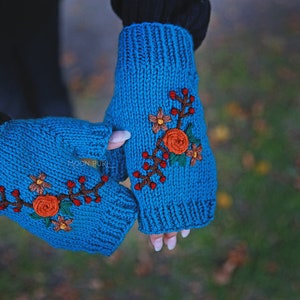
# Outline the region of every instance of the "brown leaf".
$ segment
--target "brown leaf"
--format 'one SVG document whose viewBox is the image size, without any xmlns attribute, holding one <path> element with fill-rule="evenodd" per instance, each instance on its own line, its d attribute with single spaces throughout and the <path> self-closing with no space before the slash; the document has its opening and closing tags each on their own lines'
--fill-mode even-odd
<svg viewBox="0 0 300 300">
<path fill-rule="evenodd" d="M 247 247 L 245 243 L 238 243 L 233 249 L 228 252 L 226 261 L 223 264 L 214 274 L 213 277 L 216 283 L 222 285 L 228 284 L 230 281 L 236 268 L 237 268 L 244 264 L 247 258 Z"/>
</svg>

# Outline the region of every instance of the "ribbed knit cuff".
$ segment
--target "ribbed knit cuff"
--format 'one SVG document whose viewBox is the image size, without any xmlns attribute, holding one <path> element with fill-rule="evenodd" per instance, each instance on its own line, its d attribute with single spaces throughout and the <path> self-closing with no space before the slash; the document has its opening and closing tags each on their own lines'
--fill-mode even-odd
<svg viewBox="0 0 300 300">
<path fill-rule="evenodd" d="M 139 230 L 146 234 L 150 234 L 157 233 L 155 234 L 184 230 L 182 229 L 199 228 L 204 227 L 214 219 L 215 203 L 215 199 L 210 200 L 198 200 L 186 202 L 162 203 L 159 207 L 143 206 L 139 212 Z"/>
<path fill-rule="evenodd" d="M 155 23 L 143 23 L 141 24 L 135 24 L 124 28 L 120 34 L 119 41 L 118 64 L 117 68 L 122 69 L 140 70 L 157 65 L 157 68 L 164 70 L 170 70 L 178 71 L 183 68 L 186 69 L 193 67 L 194 63 L 193 42 L 192 37 L 186 29 L 174 25 Z"/>
</svg>

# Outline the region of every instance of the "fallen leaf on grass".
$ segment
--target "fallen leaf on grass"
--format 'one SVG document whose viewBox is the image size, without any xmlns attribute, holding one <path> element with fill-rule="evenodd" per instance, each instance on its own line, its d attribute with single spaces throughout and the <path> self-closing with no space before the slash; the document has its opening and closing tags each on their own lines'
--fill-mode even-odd
<svg viewBox="0 0 300 300">
<path fill-rule="evenodd" d="M 264 133 L 268 132 L 268 128 L 269 129 L 265 120 L 263 119 L 255 119 L 253 122 L 253 128 L 256 132 L 260 133 Z"/>
<path fill-rule="evenodd" d="M 218 192 L 217 197 L 217 203 L 220 208 L 222 208 L 227 209 L 232 206 L 232 202 L 233 202 L 232 198 L 228 193 L 224 192 L 220 191 L 222 192 Z"/>
<path fill-rule="evenodd" d="M 213 277 L 216 283 L 220 285 L 225 285 L 229 283 L 232 277 L 234 272 L 236 269 L 244 264 L 247 258 L 247 245 L 244 243 L 238 243 L 233 249 L 228 252 L 226 260 L 223 264 L 215 273 Z"/>
<path fill-rule="evenodd" d="M 211 129 L 209 133 L 212 143 L 223 143 L 227 142 L 230 138 L 230 130 L 227 126 L 223 125 L 219 125 L 212 129 Z"/>
<path fill-rule="evenodd" d="M 146 250 L 145 252 L 141 252 L 138 259 L 138 262 L 135 268 L 135 274 L 140 277 L 143 277 L 148 275 L 152 273 L 153 269 L 153 264 L 152 259 L 148 252 Z"/>
<path fill-rule="evenodd" d="M 228 114 L 229 115 L 234 118 L 243 119 L 247 118 L 247 114 L 245 110 L 243 109 L 239 103 L 232 101 L 226 105 L 226 110 Z"/>
<path fill-rule="evenodd" d="M 272 167 L 270 163 L 268 161 L 262 160 L 264 161 L 260 161 L 256 164 L 255 169 L 255 171 L 260 175 L 266 175 L 270 172 Z"/>
<path fill-rule="evenodd" d="M 242 158 L 242 164 L 245 169 L 248 170 L 253 168 L 255 164 L 255 159 L 253 154 L 249 152 L 248 152 L 244 153 L 244 154 Z"/>
</svg>

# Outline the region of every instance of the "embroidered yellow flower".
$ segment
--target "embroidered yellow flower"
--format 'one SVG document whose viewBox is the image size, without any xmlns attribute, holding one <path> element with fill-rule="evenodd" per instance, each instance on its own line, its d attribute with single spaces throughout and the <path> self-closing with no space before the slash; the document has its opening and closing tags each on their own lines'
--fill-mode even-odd
<svg viewBox="0 0 300 300">
<path fill-rule="evenodd" d="M 156 116 L 151 114 L 149 116 L 149 122 L 150 120 L 153 124 L 154 122 L 152 129 L 155 134 L 159 132 L 159 130 L 164 130 L 164 131 L 168 130 L 168 128 L 165 123 L 167 123 L 171 121 L 171 117 L 169 116 L 164 115 L 162 108 L 159 108 L 158 112 Z"/>
<path fill-rule="evenodd" d="M 45 183 L 46 174 L 44 173 L 42 173 L 37 177 L 30 175 L 31 180 L 32 178 L 33 183 L 29 186 L 29 190 L 33 192 L 34 191 L 35 191 L 40 195 L 42 195 L 44 191 L 44 189 L 52 187 L 50 186 L 52 185 L 46 182 Z"/>
<path fill-rule="evenodd" d="M 196 144 L 192 144 L 192 150 L 187 150 L 186 152 L 186 156 L 191 157 L 190 165 L 193 166 L 194 166 L 197 160 L 202 160 L 202 156 L 201 154 L 202 150 L 202 146 L 200 144 L 197 148 Z"/>
<path fill-rule="evenodd" d="M 55 226 L 54 230 L 56 231 L 56 232 L 61 230 L 66 231 L 71 231 L 72 227 L 71 229 L 70 225 L 73 221 L 73 219 L 71 219 L 65 220 L 64 217 L 60 216 L 58 216 L 58 220 L 57 221 L 53 220 L 52 221 L 52 222 Z"/>
</svg>

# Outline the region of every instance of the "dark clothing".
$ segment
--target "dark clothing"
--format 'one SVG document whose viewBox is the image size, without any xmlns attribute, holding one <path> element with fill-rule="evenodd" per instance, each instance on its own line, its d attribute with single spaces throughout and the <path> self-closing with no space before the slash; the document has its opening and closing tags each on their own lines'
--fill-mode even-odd
<svg viewBox="0 0 300 300">
<path fill-rule="evenodd" d="M 0 0 L 0 38 L 1 42 L 0 53 L 0 111 L 4 111 L 14 118 L 34 117 L 42 117 L 47 115 L 60 116 L 72 115 L 67 92 L 61 78 L 59 63 L 59 45 L 58 20 L 59 0 L 30 0 L 26 1 L 12 0 Z M 191 33 L 194 43 L 194 49 L 198 48 L 204 39 L 207 31 L 211 9 L 209 0 L 111 0 L 111 4 L 114 11 L 122 20 L 124 26 L 128 26 L 134 23 L 155 22 L 172 24 L 180 26 L 186 29 Z M 7 119 L 0 115 L 0 121 Z"/>
<path fill-rule="evenodd" d="M 49 115 L 62 116 L 71 116 L 71 107 L 66 87 L 63 82 L 59 62 L 59 32 L 58 28 L 59 14 L 59 0 L 31 0 L 27 1 L 11 0 L 0 0 L 0 39 L 1 43 L 0 52 L 0 111 L 3 111 L 15 118 L 35 118 Z"/>
<path fill-rule="evenodd" d="M 122 19 L 124 27 L 134 23 L 155 22 L 166 24 L 172 24 L 180 26 L 188 30 L 193 37 L 194 45 L 194 49 L 198 48 L 204 39 L 206 34 L 210 17 L 211 8 L 209 0 L 146 0 L 142 1 L 138 0 L 111 0 L 112 7 L 117 15 Z"/>
</svg>

